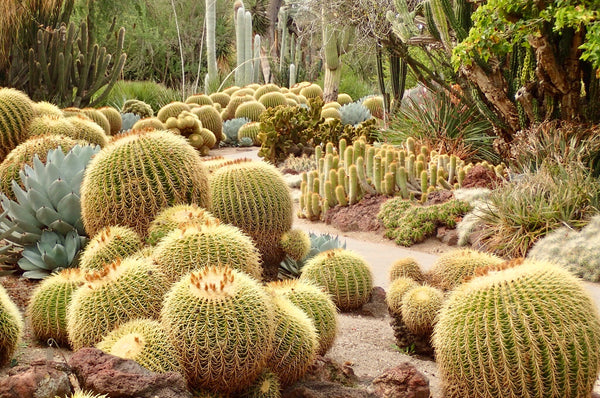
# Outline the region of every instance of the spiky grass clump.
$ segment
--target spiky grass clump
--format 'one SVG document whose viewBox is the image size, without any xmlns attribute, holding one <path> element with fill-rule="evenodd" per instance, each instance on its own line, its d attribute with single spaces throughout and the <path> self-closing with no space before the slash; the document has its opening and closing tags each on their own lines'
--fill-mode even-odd
<svg viewBox="0 0 600 398">
<path fill-rule="evenodd" d="M 330 296 L 320 288 L 312 284 L 303 282 L 297 280 L 289 280 L 272 282 L 268 284 L 269 289 L 287 298 L 294 304 L 304 311 L 312 320 L 316 328 L 319 342 L 318 355 L 324 355 L 331 347 L 335 339 L 337 331 L 337 310 L 335 305 Z"/>
<path fill-rule="evenodd" d="M 113 262 L 118 258 L 124 258 L 137 252 L 142 246 L 142 241 L 138 233 L 131 228 L 119 226 L 108 226 L 103 228 L 90 240 L 81 254 L 80 259 L 80 268 L 86 271 L 99 271 L 103 269 L 105 265 Z"/>
<path fill-rule="evenodd" d="M 291 385 L 302 377 L 316 357 L 319 345 L 317 332 L 313 323 L 307 314 L 285 297 L 274 294 L 271 299 L 274 305 L 275 325 L 274 350 L 267 363 L 267 367 L 277 375 L 280 382 L 283 386 Z"/>
<path fill-rule="evenodd" d="M 131 359 L 150 371 L 159 373 L 170 372 L 181 372 L 181 366 L 178 360 L 177 352 L 160 323 L 158 321 L 150 319 L 136 319 L 120 325 L 106 336 L 102 341 L 97 344 L 97 348 L 109 354 L 117 356 L 125 359 Z"/>
<path fill-rule="evenodd" d="M 11 88 L 0 88 L 0 159 L 4 159 L 13 149 L 27 138 L 27 127 L 35 115 L 33 103 L 25 93 Z"/>
<path fill-rule="evenodd" d="M 241 272 L 235 271 L 228 267 L 211 267 L 189 273 L 173 286 L 165 298 L 161 315 L 162 323 L 169 336 L 175 343 L 183 370 L 184 375 L 191 387 L 226 393 L 241 391 L 250 386 L 263 369 L 273 350 L 274 326 L 274 317 L 272 305 L 266 292 L 255 280 Z"/>
<path fill-rule="evenodd" d="M 394 262 L 391 266 L 389 272 L 389 277 L 390 283 L 400 277 L 406 277 L 414 280 L 419 283 L 422 283 L 425 279 L 420 266 L 418 262 L 414 258 L 410 257 L 405 257 L 407 258 L 402 258 Z"/>
<path fill-rule="evenodd" d="M 600 321 L 593 302 L 579 281 L 566 271 L 549 263 L 526 260 L 522 265 L 476 278 L 454 290 L 442 308 L 434 332 L 433 341 L 445 391 L 444 396 L 453 398 L 488 397 L 518 398 L 527 397 L 590 397 L 600 366 Z"/>
<path fill-rule="evenodd" d="M 245 390 L 240 396 L 240 398 L 281 398 L 281 386 L 276 374 L 268 370 L 264 370 L 248 389 Z"/>
<path fill-rule="evenodd" d="M 410 290 L 420 285 L 413 279 L 406 277 L 399 277 L 394 279 L 388 289 L 386 296 L 386 302 L 389 311 L 392 316 L 400 316 L 402 312 L 402 299 L 405 294 Z"/>
<path fill-rule="evenodd" d="M 24 329 L 24 323 L 20 312 L 18 308 L 10 298 L 4 287 L 0 285 L 0 366 L 2 366 L 9 362 L 19 343 Z"/>
<path fill-rule="evenodd" d="M 294 260 L 299 261 L 303 259 L 308 254 L 311 249 L 311 243 L 310 238 L 308 234 L 302 230 L 296 229 L 291 229 L 291 230 L 283 234 L 281 240 L 281 245 L 286 254 Z"/>
<path fill-rule="evenodd" d="M 153 246 L 172 231 L 185 225 L 193 223 L 199 224 L 203 224 L 207 221 L 213 221 L 217 219 L 208 211 L 194 204 L 183 204 L 167 208 L 161 211 L 151 223 L 148 229 L 148 236 L 146 240 L 148 244 Z"/>
<path fill-rule="evenodd" d="M 466 278 L 470 278 L 476 274 L 477 269 L 500 264 L 504 262 L 504 260 L 496 256 L 471 249 L 456 249 L 441 255 L 434 263 L 429 273 L 429 280 L 431 284 L 444 290 L 451 290 L 465 281 Z"/>
<path fill-rule="evenodd" d="M 222 224 L 217 220 L 208 220 L 203 223 L 190 223 L 174 230 L 163 238 L 157 245 L 153 254 L 154 259 L 168 277 L 171 282 L 175 282 L 191 271 L 222 264 L 227 264 L 234 269 L 241 271 L 255 278 L 260 279 L 262 270 L 260 263 L 260 256 L 251 239 L 238 228 L 227 224 Z"/>
<path fill-rule="evenodd" d="M 292 228 L 293 210 L 292 201 L 289 190 L 279 170 L 273 166 L 262 162 L 246 162 L 221 168 L 212 175 L 210 179 L 212 203 L 211 209 L 214 215 L 222 221 L 236 226 L 251 236 L 262 257 L 264 270 L 263 277 L 268 280 L 274 280 L 277 276 L 279 264 L 286 255 L 280 245 L 281 236 Z"/>
<path fill-rule="evenodd" d="M 58 345 L 68 345 L 68 339 L 66 327 L 66 313 L 74 292 L 85 282 L 84 275 L 79 269 L 71 268 L 52 275 L 42 281 L 42 282 L 33 292 L 27 308 L 27 315 L 30 320 L 33 333 L 37 339 L 46 343 L 51 339 L 55 341 Z"/>
<path fill-rule="evenodd" d="M 335 249 L 320 253 L 307 262 L 303 269 L 300 280 L 315 284 L 321 287 L 332 296 L 333 301 L 341 311 L 350 311 L 359 308 L 369 300 L 373 286 L 373 278 L 370 267 L 362 257 L 351 251 L 344 249 Z"/>
<path fill-rule="evenodd" d="M 150 223 L 162 209 L 178 204 L 195 203 L 202 207 L 208 208 L 210 201 L 210 194 L 208 182 L 208 172 L 200 160 L 199 154 L 184 138 L 163 131 L 133 133 L 115 141 L 96 155 L 87 167 L 81 190 L 82 216 L 85 228 L 89 235 L 93 236 L 102 228 L 109 225 L 120 225 L 132 227 L 140 236 L 145 237 Z"/>
<path fill-rule="evenodd" d="M 86 283 L 73 294 L 72 300 L 67 310 L 67 330 L 69 342 L 74 351 L 84 347 L 92 347 L 100 341 L 111 331 L 118 326 L 130 320 L 144 318 L 157 318 L 160 312 L 163 298 L 169 287 L 168 279 L 160 270 L 158 266 L 149 259 L 138 257 L 130 257 L 123 260 L 118 260 L 105 266 L 102 271 L 85 274 Z"/>
<path fill-rule="evenodd" d="M 410 331 L 417 335 L 430 335 L 435 324 L 437 315 L 443 304 L 444 296 L 443 291 L 430 286 L 425 285 L 415 287 L 407 291 L 402 297 L 401 311 L 402 319 Z"/>
</svg>

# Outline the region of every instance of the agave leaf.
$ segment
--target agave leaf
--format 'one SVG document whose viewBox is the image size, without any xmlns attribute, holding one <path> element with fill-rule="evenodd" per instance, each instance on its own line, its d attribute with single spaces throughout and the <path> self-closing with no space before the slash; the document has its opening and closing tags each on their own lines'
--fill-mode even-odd
<svg viewBox="0 0 600 398">
<path fill-rule="evenodd" d="M 72 192 L 62 198 L 57 205 L 57 209 L 62 219 L 69 224 L 74 225 L 81 217 L 81 207 L 80 200 L 79 196 Z"/>
<path fill-rule="evenodd" d="M 58 204 L 62 198 L 63 198 L 73 190 L 71 185 L 64 180 L 59 178 L 55 180 L 48 185 L 47 192 L 48 190 L 48 195 L 52 203 L 54 208 L 58 208 Z"/>
<path fill-rule="evenodd" d="M 49 186 L 52 182 L 58 179 L 61 179 L 63 172 L 56 164 L 50 164 L 43 168 L 35 171 L 39 173 L 37 179 L 42 182 L 45 186 Z"/>
<path fill-rule="evenodd" d="M 23 250 L 22 257 L 18 262 L 18 264 L 21 269 L 26 271 L 31 270 L 42 269 L 46 269 L 47 265 L 43 261 L 39 252 L 36 246 L 28 246 Z"/>
<path fill-rule="evenodd" d="M 42 231 L 39 229 L 37 233 L 28 232 L 16 233 L 10 234 L 12 235 L 6 238 L 6 239 L 15 244 L 22 246 L 26 246 L 34 244 L 41 238 Z"/>
<path fill-rule="evenodd" d="M 67 234 L 65 239 L 65 243 L 64 245 L 68 259 L 69 265 L 73 262 L 78 252 L 81 248 L 83 243 L 81 237 L 73 230 Z"/>
<path fill-rule="evenodd" d="M 12 189 L 18 203 L 23 204 L 27 204 L 28 202 L 27 196 L 27 192 L 21 188 L 21 186 L 14 180 L 12 180 L 11 183 Z M 2 198 L 3 196 L 3 202 L 5 197 L 7 201 L 11 199 L 8 199 L 3 193 Z"/>
<path fill-rule="evenodd" d="M 71 181 L 70 185 L 72 190 L 72 191 L 78 194 L 80 193 L 80 189 L 85 173 L 85 169 L 81 169 L 81 170 L 71 176 L 70 175 Z"/>
<path fill-rule="evenodd" d="M 66 248 L 62 245 L 58 244 L 53 247 L 42 252 L 41 257 L 45 264 L 52 270 L 60 267 L 64 267 L 69 265 L 69 263 Z"/>
<path fill-rule="evenodd" d="M 65 235 L 69 232 L 74 229 L 74 226 L 68 223 L 61 219 L 59 219 L 54 222 L 48 226 L 52 231 L 60 234 L 64 236 Z"/>
<path fill-rule="evenodd" d="M 27 271 L 22 274 L 23 277 L 30 279 L 43 279 L 49 276 L 49 274 L 51 273 L 40 270 L 30 270 L 32 271 Z"/>
<path fill-rule="evenodd" d="M 27 231 L 31 230 L 31 228 L 27 228 L 28 226 L 33 227 L 41 227 L 42 225 L 35 217 L 34 213 L 29 209 L 13 201 L 4 203 L 3 201 L 3 206 L 9 211 L 9 215 L 12 220 L 20 227 Z"/>
</svg>

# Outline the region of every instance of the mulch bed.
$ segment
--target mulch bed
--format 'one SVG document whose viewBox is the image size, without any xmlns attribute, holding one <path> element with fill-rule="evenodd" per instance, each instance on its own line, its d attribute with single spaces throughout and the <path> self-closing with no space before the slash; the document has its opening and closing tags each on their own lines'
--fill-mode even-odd
<svg viewBox="0 0 600 398">
<path fill-rule="evenodd" d="M 374 196 L 367 196 L 355 205 L 343 207 L 337 206 L 329 210 L 325 215 L 325 223 L 333 226 L 343 232 L 356 231 L 383 232 L 384 228 L 380 221 L 377 218 L 381 205 L 391 198 L 383 195 L 376 195 Z"/>
</svg>

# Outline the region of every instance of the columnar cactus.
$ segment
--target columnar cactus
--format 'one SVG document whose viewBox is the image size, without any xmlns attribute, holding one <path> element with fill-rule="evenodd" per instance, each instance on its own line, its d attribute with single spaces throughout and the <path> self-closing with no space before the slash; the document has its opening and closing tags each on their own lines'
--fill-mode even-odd
<svg viewBox="0 0 600 398">
<path fill-rule="evenodd" d="M 373 277 L 370 267 L 362 257 L 351 251 L 344 249 L 336 249 L 323 252 L 313 258 L 306 264 L 300 277 L 300 281 L 312 283 L 321 287 L 332 296 L 333 301 L 341 311 L 348 311 L 358 309 L 369 300 L 373 286 Z"/>
<path fill-rule="evenodd" d="M 281 174 L 274 166 L 259 162 L 247 162 L 221 168 L 213 174 L 210 181 L 212 200 L 211 208 L 214 215 L 222 221 L 236 226 L 251 236 L 260 252 L 262 257 L 264 270 L 263 277 L 267 280 L 276 279 L 279 266 L 285 255 L 280 243 L 282 235 L 291 229 L 293 217 L 292 201 L 289 190 Z"/>
<path fill-rule="evenodd" d="M 579 281 L 565 270 L 549 263 L 526 260 L 522 265 L 476 278 L 454 290 L 442 308 L 434 332 L 433 341 L 445 391 L 444 396 L 453 398 L 488 397 L 589 397 L 600 369 L 600 320 L 593 302 Z"/>
<path fill-rule="evenodd" d="M 241 391 L 250 386 L 262 371 L 273 350 L 274 326 L 273 310 L 266 292 L 256 281 L 242 273 L 227 267 L 212 267 L 189 273 L 173 286 L 165 298 L 161 316 L 162 323 L 168 335 L 175 343 L 184 375 L 191 387 L 226 393 Z"/>
<path fill-rule="evenodd" d="M 4 159 L 16 146 L 26 139 L 27 135 L 27 127 L 35 115 L 33 103 L 25 93 L 11 88 L 2 88 L 0 91 L 0 159 Z"/>
<path fill-rule="evenodd" d="M 10 298 L 4 287 L 0 286 L 0 365 L 4 365 L 8 363 L 18 346 L 24 329 L 23 319 L 18 308 Z"/>
<path fill-rule="evenodd" d="M 80 259 L 80 268 L 86 271 L 99 271 L 103 269 L 105 265 L 113 262 L 119 258 L 124 258 L 137 252 L 142 247 L 142 241 L 139 235 L 132 229 L 128 227 L 116 226 L 108 226 L 103 228 L 90 240 L 81 254 Z"/>
<path fill-rule="evenodd" d="M 81 189 L 82 216 L 85 228 L 89 235 L 93 236 L 102 228 L 109 225 L 117 225 L 130 226 L 144 238 L 147 233 L 148 225 L 162 209 L 178 204 L 195 203 L 202 207 L 208 208 L 210 204 L 210 195 L 208 181 L 208 172 L 200 160 L 199 154 L 185 139 L 168 132 L 154 131 L 152 132 L 136 132 L 115 141 L 105 148 L 92 160 L 86 172 Z"/>
</svg>

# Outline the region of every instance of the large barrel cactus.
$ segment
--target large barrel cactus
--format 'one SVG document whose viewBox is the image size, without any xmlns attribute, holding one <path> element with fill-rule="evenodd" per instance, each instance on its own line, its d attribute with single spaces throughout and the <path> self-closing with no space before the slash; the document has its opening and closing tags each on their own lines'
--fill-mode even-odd
<svg viewBox="0 0 600 398">
<path fill-rule="evenodd" d="M 435 261 L 429 273 L 429 280 L 431 284 L 444 290 L 451 290 L 462 283 L 467 279 L 475 275 L 478 269 L 503 263 L 502 259 L 494 255 L 467 248 L 465 249 L 456 249 L 443 254 Z"/>
<path fill-rule="evenodd" d="M 212 202 L 211 208 L 214 215 L 222 221 L 235 225 L 252 237 L 262 256 L 263 264 L 263 278 L 270 280 L 276 279 L 280 262 L 285 258 L 285 253 L 280 243 L 282 235 L 291 229 L 293 217 L 292 199 L 288 187 L 281 174 L 274 166 L 260 162 L 246 162 L 221 168 L 213 174 L 210 181 Z"/>
<path fill-rule="evenodd" d="M 522 265 L 475 278 L 455 289 L 442 308 L 435 328 L 433 341 L 445 391 L 444 397 L 468 398 L 473 397 L 524 398 L 528 397 L 561 398 L 571 397 L 578 398 L 590 397 L 600 366 L 600 320 L 594 304 L 579 281 L 565 270 L 549 263 L 526 260 Z"/>
<path fill-rule="evenodd" d="M 148 229 L 148 236 L 146 242 L 150 245 L 155 245 L 172 231 L 186 224 L 195 223 L 204 223 L 208 220 L 216 220 L 208 210 L 201 208 L 194 204 L 184 204 L 167 208 L 161 211 L 151 223 Z"/>
<path fill-rule="evenodd" d="M 82 216 L 85 228 L 89 235 L 93 236 L 102 228 L 109 225 L 117 225 L 130 226 L 142 236 L 146 236 L 148 225 L 162 209 L 176 204 L 195 203 L 202 207 L 208 207 L 210 203 L 210 195 L 208 181 L 208 171 L 202 163 L 198 154 L 185 138 L 163 131 L 136 132 L 115 141 L 100 152 L 91 162 L 86 172 L 81 189 Z"/>
<path fill-rule="evenodd" d="M 23 320 L 19 310 L 15 303 L 10 298 L 4 287 L 0 286 L 0 366 L 4 365 L 10 360 L 16 349 L 21 338 L 24 328 Z"/>
<path fill-rule="evenodd" d="M 0 159 L 4 159 L 16 146 L 26 139 L 27 135 L 27 127 L 35 115 L 33 103 L 25 93 L 11 88 L 2 88 L 0 91 Z"/>
<path fill-rule="evenodd" d="M 86 271 L 99 271 L 103 269 L 105 265 L 111 263 L 119 258 L 122 259 L 135 253 L 142 248 L 142 241 L 139 235 L 135 231 L 128 227 L 116 226 L 109 226 L 100 230 L 100 232 L 91 239 L 81 254 L 79 264 L 80 268 Z"/>
</svg>

